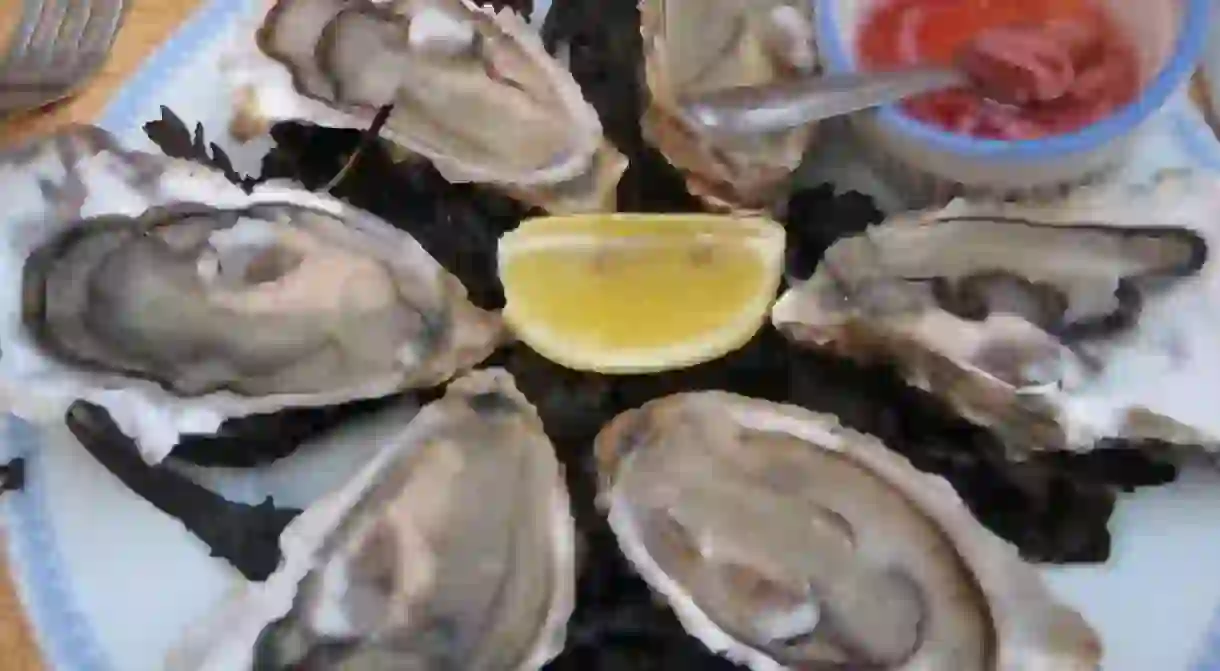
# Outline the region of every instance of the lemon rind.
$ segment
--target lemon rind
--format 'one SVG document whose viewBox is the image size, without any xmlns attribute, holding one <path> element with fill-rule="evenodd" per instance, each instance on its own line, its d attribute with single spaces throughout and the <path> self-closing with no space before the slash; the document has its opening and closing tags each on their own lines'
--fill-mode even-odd
<svg viewBox="0 0 1220 671">
<path fill-rule="evenodd" d="M 739 312 L 742 316 L 717 329 L 688 340 L 660 347 L 605 349 L 566 346 L 563 335 L 550 328 L 530 326 L 530 320 L 518 320 L 514 311 L 507 306 L 503 313 L 505 322 L 520 341 L 548 360 L 570 369 L 605 374 L 646 374 L 686 368 L 717 359 L 739 349 L 750 341 L 767 323 L 772 299 Z"/>
</svg>

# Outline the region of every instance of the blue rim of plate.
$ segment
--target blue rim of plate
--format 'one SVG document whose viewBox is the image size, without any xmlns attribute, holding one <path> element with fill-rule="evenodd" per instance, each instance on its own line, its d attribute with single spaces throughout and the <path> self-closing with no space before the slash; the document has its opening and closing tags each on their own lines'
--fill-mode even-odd
<svg viewBox="0 0 1220 671">
<path fill-rule="evenodd" d="M 1217 611 L 1205 636 L 1201 649 L 1201 653 L 1197 655 L 1190 671 L 1217 671 L 1220 667 L 1220 610 Z"/>
<path fill-rule="evenodd" d="M 45 482 L 36 476 L 43 471 L 45 448 L 38 429 L 9 414 L 0 433 L 0 460 L 24 459 L 30 475 L 23 490 L 0 497 L 0 514 L 5 522 L 9 571 L 46 664 L 55 671 L 116 671 L 71 593 L 68 572 L 50 523 Z M 248 0 L 210 0 L 184 23 L 119 91 L 106 108 L 98 124 L 117 133 L 142 126 L 141 109 L 155 95 L 157 88 L 189 58 L 227 29 L 235 17 L 247 11 Z M 1212 138 L 1203 139 L 1207 126 L 1187 113 L 1174 113 L 1172 121 L 1176 132 L 1189 141 L 1183 143 L 1200 164 L 1220 171 L 1220 149 Z M 1190 671 L 1220 671 L 1220 612 L 1218 607 Z"/>
<path fill-rule="evenodd" d="M 5 460 L 24 458 L 29 475 L 24 490 L 0 497 L 0 513 L 6 522 L 9 569 L 45 663 L 53 671 L 117 671 L 80 608 L 70 586 L 70 578 L 50 521 L 45 482 L 38 475 L 43 472 L 45 446 L 38 430 L 29 424 L 10 415 L 5 417 L 0 455 Z M 148 119 L 140 118 L 142 108 L 184 62 L 225 32 L 235 18 L 245 12 L 250 5 L 246 0 L 210 0 L 189 16 L 178 30 L 148 58 L 144 65 L 122 86 L 106 107 L 97 124 L 118 134 L 139 127 Z"/>
</svg>

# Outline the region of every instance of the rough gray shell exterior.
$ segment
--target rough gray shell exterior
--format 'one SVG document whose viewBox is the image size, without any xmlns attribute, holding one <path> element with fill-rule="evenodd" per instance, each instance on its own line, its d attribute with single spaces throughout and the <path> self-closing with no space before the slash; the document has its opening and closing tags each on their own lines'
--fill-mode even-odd
<svg viewBox="0 0 1220 671">
<path fill-rule="evenodd" d="M 560 466 L 536 412 L 502 369 L 476 371 L 451 383 L 444 397 L 423 408 L 409 424 L 390 433 L 380 450 L 359 473 L 314 504 L 287 528 L 281 540 L 285 562 L 266 583 L 253 585 L 189 633 L 167 662 L 176 671 L 240 671 L 255 668 L 449 669 L 535 671 L 559 652 L 574 603 L 574 524 Z M 348 427 L 346 441 L 368 438 Z"/>
<path fill-rule="evenodd" d="M 640 0 L 640 4 L 648 105 L 641 120 L 643 136 L 685 175 L 689 190 L 715 210 L 752 210 L 770 207 L 802 159 L 816 128 L 816 123 L 782 132 L 749 137 L 712 137 L 688 121 L 680 108 L 685 97 L 738 86 L 760 85 L 813 75 L 816 65 L 812 4 L 806 0 Z"/>
<path fill-rule="evenodd" d="M 898 215 L 865 232 L 832 244 L 811 279 L 790 289 L 773 307 L 772 323 L 799 344 L 825 348 L 858 359 L 895 363 L 909 382 L 945 399 L 965 418 L 996 431 L 1017 458 L 1037 450 L 1089 450 L 1108 437 L 1213 447 L 1220 444 L 1220 420 L 1198 400 L 1220 391 L 1212 338 L 1220 294 L 1212 251 L 1220 231 L 1215 215 L 1220 189 L 1214 180 L 1176 175 L 1142 189 L 1098 188 L 1042 204 L 956 201 L 942 209 Z"/>
<path fill-rule="evenodd" d="M 499 316 L 472 306 L 463 287 L 408 235 L 371 215 L 328 197 L 287 185 L 263 184 L 248 194 L 216 172 L 192 163 L 122 149 L 112 137 L 97 128 L 77 127 L 3 159 L 0 176 L 13 200 L 4 213 L 0 272 L 6 273 L 0 340 L 0 385 L 12 410 L 30 420 L 60 421 L 68 404 L 79 398 L 103 405 L 153 462 L 164 456 L 182 433 L 210 433 L 226 418 L 382 396 L 410 388 L 432 386 L 483 360 L 501 340 Z"/>
<path fill-rule="evenodd" d="M 378 110 L 393 105 L 380 135 L 405 154 L 429 160 L 449 181 L 486 183 L 551 212 L 613 209 L 616 186 L 627 162 L 604 138 L 600 120 L 568 71 L 546 52 L 536 31 L 510 9 L 497 10 L 466 0 L 263 0 L 266 8 L 247 40 L 239 41 L 227 58 L 228 77 L 239 92 L 231 132 L 241 140 L 263 134 L 274 121 L 301 120 L 328 126 L 367 128 Z"/>
<path fill-rule="evenodd" d="M 617 416 L 595 439 L 601 483 L 599 500 L 626 556 L 675 612 L 686 629 L 713 650 L 756 671 L 840 668 L 982 671 L 1085 671 L 1100 667 L 1100 640 L 1081 616 L 1055 601 L 1035 569 L 1022 561 L 1013 547 L 981 527 L 945 480 L 920 472 L 874 437 L 843 428 L 835 418 L 798 408 L 716 391 L 675 394 Z"/>
</svg>

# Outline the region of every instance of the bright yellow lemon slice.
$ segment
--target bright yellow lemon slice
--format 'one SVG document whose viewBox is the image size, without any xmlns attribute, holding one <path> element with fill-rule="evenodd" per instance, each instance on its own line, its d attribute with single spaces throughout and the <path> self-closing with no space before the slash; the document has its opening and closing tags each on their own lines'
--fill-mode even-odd
<svg viewBox="0 0 1220 671">
<path fill-rule="evenodd" d="M 592 214 L 530 219 L 500 238 L 498 252 L 499 274 L 506 294 L 505 319 L 519 339 L 547 358 L 569 368 L 607 373 L 645 373 L 686 367 L 719 357 L 746 344 L 762 325 L 780 284 L 785 238 L 783 226 L 769 219 L 695 214 Z"/>
</svg>

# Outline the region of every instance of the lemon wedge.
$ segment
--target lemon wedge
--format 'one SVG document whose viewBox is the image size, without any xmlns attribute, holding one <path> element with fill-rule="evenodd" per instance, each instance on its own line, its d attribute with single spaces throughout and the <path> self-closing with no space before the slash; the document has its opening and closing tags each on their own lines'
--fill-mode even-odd
<svg viewBox="0 0 1220 671">
<path fill-rule="evenodd" d="M 646 373 L 686 367 L 723 356 L 747 343 L 763 324 L 781 280 L 785 235 L 782 225 L 765 218 L 691 214 L 590 214 L 530 219 L 500 238 L 498 250 L 498 269 L 507 299 L 503 317 L 519 339 L 543 356 L 569 368 L 615 374 Z"/>
</svg>

